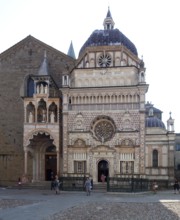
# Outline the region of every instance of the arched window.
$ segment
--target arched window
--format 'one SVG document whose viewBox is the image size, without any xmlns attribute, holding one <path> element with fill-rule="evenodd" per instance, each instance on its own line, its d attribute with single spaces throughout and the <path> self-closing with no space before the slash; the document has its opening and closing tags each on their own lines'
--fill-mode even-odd
<svg viewBox="0 0 180 220">
<path fill-rule="evenodd" d="M 152 164 L 154 168 L 157 168 L 158 166 L 158 151 L 157 150 L 153 150 L 152 155 Z"/>
<path fill-rule="evenodd" d="M 57 122 L 57 105 L 53 102 L 49 107 L 49 122 L 53 123 L 56 122 Z"/>
<path fill-rule="evenodd" d="M 29 102 L 29 103 L 26 108 L 26 122 L 33 123 L 34 123 L 35 119 L 35 108 L 34 104 L 31 103 L 33 102 Z"/>
<path fill-rule="evenodd" d="M 34 81 L 30 78 L 28 79 L 27 88 L 27 95 L 28 97 L 32 97 L 34 93 Z"/>
<path fill-rule="evenodd" d="M 47 120 L 47 113 L 46 102 L 42 99 L 38 102 L 37 117 L 37 121 L 40 122 L 46 122 Z"/>
</svg>

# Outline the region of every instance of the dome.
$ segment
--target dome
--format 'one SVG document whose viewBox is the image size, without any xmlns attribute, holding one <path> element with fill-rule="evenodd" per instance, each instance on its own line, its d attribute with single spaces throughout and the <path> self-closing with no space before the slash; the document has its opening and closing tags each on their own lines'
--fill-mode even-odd
<svg viewBox="0 0 180 220">
<path fill-rule="evenodd" d="M 161 120 L 156 117 L 149 117 L 145 119 L 147 120 L 146 121 L 145 124 L 146 122 L 146 127 L 157 127 L 165 129 L 165 125 L 164 124 Z"/>
<path fill-rule="evenodd" d="M 134 44 L 122 33 L 117 29 L 113 29 L 109 30 L 96 30 L 92 33 L 88 39 L 84 44 L 81 49 L 79 54 L 80 54 L 84 51 L 86 47 L 95 46 L 115 45 L 123 45 L 128 49 L 134 54 L 137 56 L 137 50 Z"/>
<path fill-rule="evenodd" d="M 84 51 L 86 47 L 100 46 L 115 45 L 123 45 L 128 49 L 134 54 L 137 56 L 138 55 L 137 50 L 134 44 L 121 32 L 117 29 L 114 29 L 114 22 L 111 15 L 110 11 L 108 8 L 108 12 L 103 24 L 104 26 L 104 30 L 97 30 L 93 31 L 93 32 L 81 48 L 79 54 L 80 55 Z"/>
</svg>

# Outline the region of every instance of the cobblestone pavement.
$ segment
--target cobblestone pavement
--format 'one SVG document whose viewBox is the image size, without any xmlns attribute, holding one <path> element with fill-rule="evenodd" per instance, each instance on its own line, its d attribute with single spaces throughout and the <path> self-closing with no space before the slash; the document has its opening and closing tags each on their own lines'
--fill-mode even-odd
<svg viewBox="0 0 180 220">
<path fill-rule="evenodd" d="M 62 192 L 57 196 L 54 191 L 31 190 L 29 189 L 24 190 L 4 189 L 0 188 L 0 220 L 14 220 L 18 219 L 27 220 L 96 220 L 148 220 L 180 220 L 180 194 L 175 194 L 171 191 L 158 192 L 157 194 L 150 193 L 138 194 L 104 193 L 92 192 L 91 196 L 86 196 L 85 192 Z"/>
</svg>

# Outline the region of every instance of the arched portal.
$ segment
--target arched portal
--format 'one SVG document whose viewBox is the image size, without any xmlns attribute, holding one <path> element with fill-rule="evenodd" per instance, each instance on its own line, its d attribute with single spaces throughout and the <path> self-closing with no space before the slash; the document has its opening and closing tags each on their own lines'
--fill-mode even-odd
<svg viewBox="0 0 180 220">
<path fill-rule="evenodd" d="M 100 162 L 99 160 L 98 167 L 98 182 L 102 182 L 101 177 L 102 173 L 106 178 L 105 179 L 106 182 L 107 180 L 108 175 L 109 177 L 109 165 L 107 161 L 105 160 L 101 160 Z"/>
<path fill-rule="evenodd" d="M 31 153 L 32 157 L 31 158 L 27 157 L 27 159 L 25 163 L 27 168 L 27 172 L 28 178 L 34 181 L 38 181 L 51 180 L 51 173 L 56 174 L 57 174 L 57 154 L 56 147 L 53 143 L 53 138 L 52 140 L 49 134 L 46 134 L 41 132 L 36 134 L 29 140 L 30 144 L 27 146 L 26 150 Z"/>
</svg>

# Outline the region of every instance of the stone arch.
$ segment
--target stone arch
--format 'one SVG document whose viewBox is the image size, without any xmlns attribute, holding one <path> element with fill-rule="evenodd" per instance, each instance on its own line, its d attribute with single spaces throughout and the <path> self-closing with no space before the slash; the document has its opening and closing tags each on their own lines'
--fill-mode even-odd
<svg viewBox="0 0 180 220">
<path fill-rule="evenodd" d="M 53 133 L 48 129 L 35 129 L 32 131 L 27 135 L 26 136 L 24 139 L 24 147 L 28 147 L 26 146 L 30 145 L 30 140 L 33 139 L 34 134 L 36 136 L 39 134 L 43 134 L 48 135 L 51 137 L 49 138 L 53 140 L 53 143 L 56 147 L 59 146 L 58 141 L 53 135 Z"/>
</svg>

